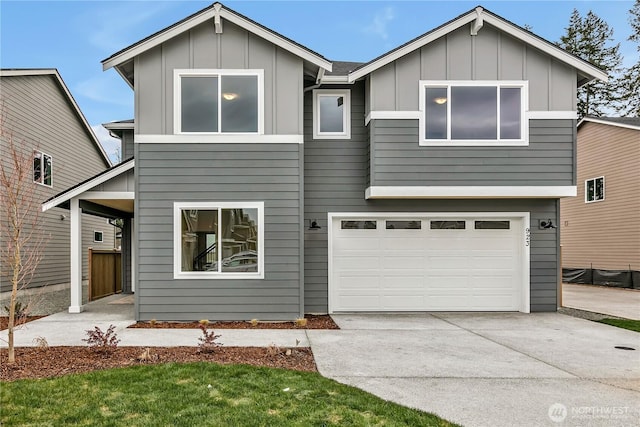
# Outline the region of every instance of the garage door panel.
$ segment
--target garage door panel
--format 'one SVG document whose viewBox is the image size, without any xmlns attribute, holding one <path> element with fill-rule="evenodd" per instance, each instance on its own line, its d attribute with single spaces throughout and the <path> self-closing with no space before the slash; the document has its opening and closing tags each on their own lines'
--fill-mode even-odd
<svg viewBox="0 0 640 427">
<path fill-rule="evenodd" d="M 422 274 L 418 275 L 413 275 L 408 274 L 402 275 L 386 276 L 382 277 L 380 282 L 382 289 L 418 289 L 423 290 L 424 286 L 424 277 Z"/>
<path fill-rule="evenodd" d="M 423 310 L 466 311 L 509 311 L 518 309 L 521 299 L 522 276 L 520 272 L 523 254 L 522 246 L 521 220 L 509 218 L 511 229 L 474 229 L 474 219 L 465 219 L 466 229 L 429 229 L 429 217 L 421 218 L 422 229 L 385 229 L 385 222 L 388 218 L 377 218 L 377 229 L 342 230 L 338 219 L 333 221 L 332 256 L 332 280 L 331 291 L 332 311 L 419 311 Z M 454 219 L 460 221 L 470 213 Z"/>
</svg>

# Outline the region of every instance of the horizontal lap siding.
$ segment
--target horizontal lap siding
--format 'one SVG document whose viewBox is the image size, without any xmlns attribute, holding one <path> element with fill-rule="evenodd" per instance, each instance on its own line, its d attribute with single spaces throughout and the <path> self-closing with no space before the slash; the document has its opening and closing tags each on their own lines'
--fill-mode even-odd
<svg viewBox="0 0 640 427">
<path fill-rule="evenodd" d="M 560 186 L 574 185 L 574 130 L 575 122 L 571 120 L 529 120 L 530 138 L 529 146 L 519 147 L 427 147 L 418 145 L 418 120 L 372 120 L 370 125 L 371 131 L 371 144 L 372 168 L 371 185 L 380 186 L 489 186 L 493 185 Z"/>
<path fill-rule="evenodd" d="M 104 171 L 107 166 L 84 125 L 67 99 L 54 76 L 48 75 L 1 77 L 0 82 L 0 97 L 6 128 L 13 136 L 14 142 L 29 153 L 36 149 L 52 156 L 52 187 L 34 184 L 38 202 L 42 202 L 74 185 Z M 46 212 L 41 212 L 39 217 L 46 243 L 41 260 L 30 284 L 34 287 L 56 284 L 70 283 L 70 231 L 69 210 L 54 208 Z M 102 249 L 113 249 L 113 227 L 107 224 L 105 220 L 83 214 L 83 279 L 87 278 L 87 251 L 89 246 Z M 10 282 L 6 275 L 7 269 L 2 265 L 0 279 L 0 291 L 10 291 Z M 104 243 L 98 244 L 93 242 L 93 229 L 104 231 Z M 9 143 L 2 138 L 0 142 L 0 151 L 5 153 Z M 0 161 L 6 161 L 6 155 Z"/>
<path fill-rule="evenodd" d="M 256 318 L 263 320 L 291 320 L 300 316 L 300 208 L 300 158 L 303 146 L 296 144 L 136 144 L 137 195 L 138 271 L 137 287 L 139 320 L 196 320 L 204 318 L 215 320 L 245 320 Z M 173 202 L 225 202 L 230 201 L 264 201 L 265 280 L 195 280 L 173 279 Z"/>
<path fill-rule="evenodd" d="M 304 289 L 305 311 L 309 313 L 327 313 L 328 234 L 327 212 L 496 212 L 507 211 L 531 213 L 531 311 L 556 311 L 557 264 L 557 229 L 538 230 L 538 221 L 550 219 L 557 224 L 558 218 L 555 200 L 364 200 L 364 192 L 367 185 L 369 153 L 368 129 L 362 118 L 364 107 L 361 83 L 352 86 L 352 137 L 350 141 L 334 140 L 313 140 L 311 136 L 312 113 L 310 93 L 305 98 L 305 169 L 304 173 L 305 187 L 305 224 L 316 219 L 322 228 L 318 230 L 305 230 L 304 265 Z M 426 157 L 417 150 L 406 160 L 424 161 Z M 493 155 L 483 155 L 484 160 L 493 161 Z M 487 152 L 479 149 L 475 152 L 479 157 Z M 413 185 L 429 185 L 416 180 Z M 417 136 L 413 144 L 418 147 Z"/>
</svg>

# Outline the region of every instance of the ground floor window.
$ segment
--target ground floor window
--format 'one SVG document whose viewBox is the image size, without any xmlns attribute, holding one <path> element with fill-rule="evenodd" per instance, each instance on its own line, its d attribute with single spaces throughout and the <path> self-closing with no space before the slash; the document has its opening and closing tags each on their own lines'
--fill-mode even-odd
<svg viewBox="0 0 640 427">
<path fill-rule="evenodd" d="M 174 203 L 174 277 L 179 278 L 264 278 L 263 262 L 264 256 L 263 244 L 264 212 L 263 202 L 246 202 L 200 203 Z"/>
</svg>

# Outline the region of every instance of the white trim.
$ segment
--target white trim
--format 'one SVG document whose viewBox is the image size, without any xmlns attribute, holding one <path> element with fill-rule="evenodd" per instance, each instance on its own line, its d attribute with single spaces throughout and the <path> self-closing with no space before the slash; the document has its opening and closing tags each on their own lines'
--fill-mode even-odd
<svg viewBox="0 0 640 427">
<path fill-rule="evenodd" d="M 625 124 L 626 123 L 613 122 L 596 118 L 589 117 L 585 117 L 577 124 L 578 129 L 585 122 L 590 122 L 624 128 L 635 130 L 640 130 L 640 125 L 636 126 L 637 125 Z"/>
<path fill-rule="evenodd" d="M 290 52 L 315 65 L 330 71 L 332 70 L 332 63 L 318 55 L 315 55 L 303 48 L 285 39 L 281 36 L 267 29 L 249 21 L 237 15 L 233 12 L 223 7 L 219 12 L 210 6 L 187 20 L 179 24 L 168 28 L 160 32 L 141 43 L 131 46 L 118 54 L 102 61 L 104 71 L 112 67 L 119 65 L 140 54 L 159 45 L 172 38 L 204 22 L 215 19 L 216 14 L 225 19 Z"/>
<path fill-rule="evenodd" d="M 328 286 L 327 290 L 328 304 L 328 312 L 333 314 L 333 307 L 335 306 L 334 297 L 332 291 L 334 285 L 333 282 L 333 220 L 340 218 L 354 218 L 354 217 L 366 219 L 395 218 L 414 218 L 418 217 L 435 218 L 517 218 L 521 220 L 522 226 L 522 262 L 520 266 L 522 283 L 520 312 L 526 313 L 530 313 L 530 212 L 400 212 L 391 212 L 385 213 L 375 212 L 352 212 L 344 213 L 328 212 L 327 216 L 328 220 L 327 224 L 328 228 Z"/>
<path fill-rule="evenodd" d="M 526 114 L 526 118 L 530 120 L 535 119 L 578 119 L 578 115 L 577 111 L 528 111 Z"/>
<path fill-rule="evenodd" d="M 594 66 L 576 57 L 547 41 L 533 36 L 528 32 L 492 14 L 481 11 L 483 21 L 514 37 L 571 66 L 589 76 L 606 82 L 609 78 L 606 73 Z M 392 51 L 361 68 L 349 74 L 349 81 L 354 81 L 436 40 L 475 20 L 478 16 L 476 8 L 452 22 L 428 33 L 400 48 Z"/>
<path fill-rule="evenodd" d="M 88 190 L 113 178 L 135 167 L 133 159 L 122 164 L 112 168 L 111 170 L 79 186 L 61 194 L 53 199 L 42 204 L 42 211 L 46 211 L 83 193 Z M 101 195 L 109 192 L 100 192 L 101 197 L 94 197 L 97 198 L 105 198 Z"/>
<path fill-rule="evenodd" d="M 324 74 L 320 81 L 321 84 L 354 84 L 355 82 L 349 80 L 348 75 L 328 75 Z"/>
<path fill-rule="evenodd" d="M 178 135 L 166 134 L 136 134 L 134 137 L 134 143 L 177 143 L 220 144 L 229 143 L 238 144 L 242 143 L 289 144 L 304 144 L 304 135 L 268 135 L 246 134 L 182 134 Z"/>
<path fill-rule="evenodd" d="M 529 124 L 527 118 L 529 81 L 517 81 L 513 80 L 497 81 L 462 80 L 419 80 L 419 106 L 420 110 L 419 121 L 419 146 L 529 146 Z M 496 110 L 498 139 L 492 140 L 480 140 L 452 139 L 451 134 L 452 130 L 451 109 L 451 88 L 460 86 L 473 87 L 496 87 Z M 447 88 L 447 139 L 425 139 L 426 115 L 426 94 L 424 90 L 428 87 L 434 87 Z M 520 139 L 500 139 L 500 88 L 520 88 Z"/>
<path fill-rule="evenodd" d="M 382 119 L 396 119 L 419 120 L 421 116 L 421 111 L 391 111 L 375 110 L 369 112 L 365 118 L 365 126 L 368 125 L 371 120 Z"/>
<path fill-rule="evenodd" d="M 260 69 L 174 69 L 173 78 L 173 134 L 180 135 L 260 135 L 264 134 L 264 70 Z M 181 129 L 181 89 L 182 77 L 218 77 L 218 116 L 217 121 L 218 127 L 218 131 L 214 132 L 183 132 Z M 257 116 L 257 132 L 235 132 L 229 133 L 222 132 L 222 104 L 221 100 L 223 95 L 221 89 L 223 80 L 225 76 L 247 76 L 256 77 L 257 83 L 257 104 L 258 109 Z"/>
<path fill-rule="evenodd" d="M 135 200 L 135 192 L 129 192 L 107 191 L 90 191 L 82 193 L 78 196 L 81 200 L 103 199 L 106 200 Z"/>
<path fill-rule="evenodd" d="M 571 186 L 371 186 L 365 189 L 365 199 L 413 199 L 432 198 L 453 199 L 457 198 L 470 199 L 493 198 L 552 198 L 573 197 L 577 195 L 577 186 Z"/>
<path fill-rule="evenodd" d="M 104 232 L 101 230 L 93 230 L 93 242 L 96 243 L 103 243 L 104 241 Z M 100 233 L 101 240 L 96 240 L 96 233 Z"/>
<path fill-rule="evenodd" d="M 173 202 L 174 211 L 173 226 L 174 243 L 173 254 L 174 260 L 173 267 L 174 279 L 264 279 L 264 202 Z M 209 210 L 220 209 L 235 209 L 257 209 L 258 213 L 258 244 L 257 248 L 258 256 L 258 272 L 238 272 L 234 273 L 214 272 L 181 272 L 182 225 L 182 211 L 186 209 L 205 209 Z M 218 227 L 216 235 L 221 236 L 222 221 L 218 220 Z M 219 257 L 221 257 L 221 251 L 218 251 Z"/>
<path fill-rule="evenodd" d="M 351 139 L 351 106 L 350 89 L 315 89 L 313 92 L 313 139 Z M 340 96 L 344 98 L 343 103 L 343 115 L 342 119 L 343 128 L 343 132 L 322 132 L 319 130 L 320 120 L 320 116 L 319 99 L 325 96 Z"/>
<path fill-rule="evenodd" d="M 0 69 L 0 77 L 30 76 L 49 75 L 54 76 L 62 89 L 76 114 L 84 126 L 95 146 L 105 162 L 108 166 L 112 165 L 111 161 L 85 117 L 65 83 L 57 69 Z"/>
<path fill-rule="evenodd" d="M 109 130 L 133 130 L 136 123 L 132 122 L 123 123 L 119 122 L 108 122 L 101 125 L 106 129 Z"/>
<path fill-rule="evenodd" d="M 594 203 L 601 202 L 605 200 L 606 191 L 605 190 L 605 176 L 598 176 L 600 177 L 588 178 L 590 179 L 585 179 L 584 184 L 584 188 L 585 192 L 584 197 L 585 203 L 589 204 Z M 600 199 L 588 200 L 588 181 L 594 181 L 594 197 L 595 195 L 596 181 L 600 179 L 602 179 L 602 198 Z"/>
<path fill-rule="evenodd" d="M 83 263 L 82 250 L 82 218 L 80 206 L 80 202 L 78 198 L 72 198 L 70 201 L 70 305 L 68 309 L 69 313 L 81 313 L 84 309 L 82 302 L 82 267 Z"/>
</svg>

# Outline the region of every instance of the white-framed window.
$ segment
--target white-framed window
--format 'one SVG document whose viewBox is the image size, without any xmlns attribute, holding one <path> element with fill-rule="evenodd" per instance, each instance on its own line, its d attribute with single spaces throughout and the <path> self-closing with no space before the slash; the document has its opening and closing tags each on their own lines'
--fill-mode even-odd
<svg viewBox="0 0 640 427">
<path fill-rule="evenodd" d="M 175 69 L 174 74 L 174 134 L 263 134 L 264 88 L 264 71 L 259 69 L 247 70 L 223 69 Z"/>
<path fill-rule="evenodd" d="M 313 135 L 314 139 L 348 139 L 351 137 L 350 116 L 350 89 L 317 89 L 313 91 Z"/>
<path fill-rule="evenodd" d="M 39 184 L 51 187 L 52 185 L 52 157 L 49 155 L 39 151 L 34 150 L 33 165 L 33 181 Z"/>
<path fill-rule="evenodd" d="M 93 232 L 94 238 L 93 236 L 93 241 L 97 243 L 101 243 L 104 241 L 103 236 L 104 238 L 103 231 L 95 230 Z"/>
<path fill-rule="evenodd" d="M 604 175 L 600 177 L 585 180 L 585 202 L 588 203 L 602 201 L 605 199 L 605 180 Z"/>
<path fill-rule="evenodd" d="M 174 202 L 174 278 L 179 279 L 264 279 L 264 202 Z"/>
<path fill-rule="evenodd" d="M 528 121 L 526 117 L 526 111 L 528 103 L 528 82 L 521 81 L 420 81 L 419 89 L 420 93 L 419 98 L 421 111 L 420 118 L 420 145 L 451 146 L 495 146 L 528 145 Z"/>
</svg>

